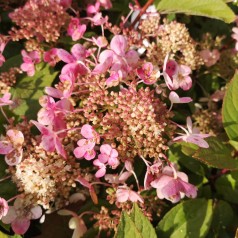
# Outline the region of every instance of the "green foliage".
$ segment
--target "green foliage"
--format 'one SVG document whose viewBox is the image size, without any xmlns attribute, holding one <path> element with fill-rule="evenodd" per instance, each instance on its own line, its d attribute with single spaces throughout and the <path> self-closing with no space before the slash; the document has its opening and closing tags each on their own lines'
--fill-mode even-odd
<svg viewBox="0 0 238 238">
<path fill-rule="evenodd" d="M 0 231 L 0 238 L 20 238 L 23 236 L 18 235 L 10 236 L 5 234 Z"/>
<path fill-rule="evenodd" d="M 171 209 L 163 218 L 159 223 L 156 229 L 159 238 L 169 238 L 167 237 L 174 238 L 201 238 L 205 237 L 209 230 L 212 220 L 212 216 L 213 212 L 212 207 L 212 200 L 198 199 L 191 200 L 182 202 Z"/>
<path fill-rule="evenodd" d="M 230 139 L 236 141 L 238 140 L 238 91 L 238 73 L 236 73 L 231 81 L 228 86 L 224 99 L 222 109 L 222 114 L 223 124 L 227 134 Z"/>
<path fill-rule="evenodd" d="M 20 116 L 24 115 L 25 116 L 29 119 L 36 119 L 37 113 L 39 111 L 40 107 L 38 100 L 44 93 L 44 88 L 47 86 L 51 86 L 51 85 L 58 73 L 58 72 L 53 71 L 48 65 L 42 64 L 41 67 L 43 67 L 38 69 L 33 77 L 29 77 L 24 74 L 24 77 L 20 78 L 12 91 L 13 97 L 19 104 L 20 105 L 13 110 L 15 114 Z"/>
<path fill-rule="evenodd" d="M 134 204 L 131 214 L 129 215 L 125 212 L 122 213 L 119 226 L 118 227 L 117 233 L 115 234 L 115 238 L 155 238 L 157 237 L 155 231 L 153 227 L 149 221 L 140 210 L 137 205 L 138 204 Z"/>
<path fill-rule="evenodd" d="M 237 204 L 238 204 L 238 172 L 236 171 L 237 172 L 233 172 L 230 174 L 224 175 L 217 179 L 215 185 L 217 192 L 224 200 Z"/>
<path fill-rule="evenodd" d="M 192 144 L 187 143 L 183 143 L 182 146 L 182 152 L 187 155 L 192 157 L 202 162 L 203 163 L 215 168 L 226 169 L 228 169 L 233 170 L 238 169 L 238 160 L 237 160 L 232 157 L 232 153 L 233 151 L 232 147 L 228 144 L 223 143 L 220 139 L 214 137 L 210 137 L 205 140 L 209 143 L 209 148 L 200 148 Z"/>
<path fill-rule="evenodd" d="M 155 4 L 159 12 L 164 13 L 185 13 L 191 15 L 195 15 L 204 16 L 208 17 L 222 20 L 228 23 L 233 22 L 235 19 L 235 15 L 231 9 L 221 0 L 182 0 L 178 1 L 170 0 L 155 0 Z"/>
</svg>

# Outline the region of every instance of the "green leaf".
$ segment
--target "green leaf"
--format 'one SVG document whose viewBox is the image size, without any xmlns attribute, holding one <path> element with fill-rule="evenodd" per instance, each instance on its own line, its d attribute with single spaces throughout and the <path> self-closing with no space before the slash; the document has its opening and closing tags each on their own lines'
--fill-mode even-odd
<svg viewBox="0 0 238 238">
<path fill-rule="evenodd" d="M 238 150 L 238 141 L 229 140 L 229 142 L 233 147 L 237 152 Z"/>
<path fill-rule="evenodd" d="M 157 237 L 155 231 L 155 230 L 149 221 L 140 210 L 137 205 L 138 204 L 134 204 L 132 211 L 132 212 L 129 216 L 126 212 L 122 212 L 122 213 L 119 226 L 117 232 L 114 237 L 117 238 L 155 238 Z"/>
<path fill-rule="evenodd" d="M 230 139 L 233 140 L 237 141 L 238 139 L 238 90 L 238 74 L 237 71 L 233 78 L 229 84 L 223 101 L 222 110 L 222 114 L 223 124 L 227 134 Z"/>
<path fill-rule="evenodd" d="M 198 199 L 191 200 L 185 201 L 177 205 L 170 210 L 163 218 L 159 223 L 156 229 L 159 238 L 189 238 L 201 238 L 205 237 L 209 230 L 211 224 L 212 218 L 212 200 Z"/>
<path fill-rule="evenodd" d="M 7 60 L 6 61 L 3 65 L 4 66 L 0 67 L 0 73 L 3 72 L 5 72 L 9 70 L 10 68 L 15 67 L 19 67 L 22 61 L 22 56 L 20 55 L 16 55 L 12 57 Z"/>
<path fill-rule="evenodd" d="M 217 192 L 224 200 L 234 203 L 238 204 L 238 172 L 236 171 L 237 172 L 233 172 L 230 174 L 224 175 L 217 179 L 215 185 Z"/>
<path fill-rule="evenodd" d="M 157 8 L 160 13 L 187 13 L 185 14 L 204 16 L 208 17 L 222 20 L 228 23 L 232 23 L 235 19 L 235 15 L 231 9 L 221 0 L 181 0 L 177 1 L 171 0 L 155 0 L 155 4 Z"/>
<path fill-rule="evenodd" d="M 38 100 L 44 93 L 44 90 L 46 86 L 51 86 L 51 85 L 55 78 L 58 73 L 58 72 L 53 71 L 48 65 L 43 65 L 43 68 L 42 68 L 37 71 L 36 72 L 34 76 L 32 77 L 25 76 L 20 79 L 15 86 L 15 89 L 12 90 L 13 98 L 14 99 L 19 102 L 19 106 L 13 110 L 16 115 L 23 115 L 27 117 L 29 118 L 27 119 L 36 119 L 37 113 L 40 108 L 40 106 Z"/>
<path fill-rule="evenodd" d="M 0 231 L 0 238 L 20 238 L 23 236 L 18 235 L 10 236 L 5 234 Z"/>
<path fill-rule="evenodd" d="M 217 138 L 213 137 L 210 137 L 205 140 L 209 143 L 209 148 L 200 148 L 188 143 L 183 143 L 182 146 L 182 152 L 187 155 L 192 157 L 212 167 L 216 168 L 233 170 L 238 169 L 238 160 L 234 159 L 232 156 L 233 149 L 229 144 L 225 144 Z"/>
</svg>

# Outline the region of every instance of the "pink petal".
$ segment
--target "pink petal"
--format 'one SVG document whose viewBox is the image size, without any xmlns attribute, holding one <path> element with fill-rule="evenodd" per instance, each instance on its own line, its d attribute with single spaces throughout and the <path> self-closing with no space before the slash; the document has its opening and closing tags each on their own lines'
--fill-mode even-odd
<svg viewBox="0 0 238 238">
<path fill-rule="evenodd" d="M 197 195 L 197 188 L 191 184 L 188 183 L 183 181 L 180 181 L 183 187 L 183 191 L 181 192 L 185 193 L 186 196 L 191 198 L 195 198 Z"/>
<path fill-rule="evenodd" d="M 179 73 L 183 76 L 189 76 L 187 75 L 191 74 L 191 68 L 185 65 L 180 65 L 179 68 L 180 73 L 179 71 Z"/>
<path fill-rule="evenodd" d="M 40 146 L 42 146 L 42 149 L 43 147 L 46 151 L 50 152 L 53 152 L 55 149 L 55 141 L 54 136 L 48 136 L 44 135 L 43 137 L 42 135 Z"/>
<path fill-rule="evenodd" d="M 26 233 L 26 232 L 30 226 L 30 220 L 26 218 L 22 217 L 23 218 L 17 217 L 11 224 L 11 226 L 13 230 L 16 234 L 22 235 Z"/>
<path fill-rule="evenodd" d="M 86 152 L 85 148 L 83 147 L 76 147 L 78 148 L 74 149 L 74 152 L 73 152 L 76 158 L 79 158 L 77 159 L 84 157 L 84 155 Z"/>
<path fill-rule="evenodd" d="M 110 44 L 110 48 L 117 54 L 121 56 L 124 56 L 125 54 L 125 52 L 127 48 L 127 41 L 125 37 L 121 35 L 117 35 L 113 37 Z"/>
<path fill-rule="evenodd" d="M 43 135 L 47 135 L 52 136 L 53 134 L 53 132 L 48 128 L 36 121 L 32 120 L 30 122 L 34 124 Z"/>
<path fill-rule="evenodd" d="M 88 124 L 84 124 L 86 125 L 83 125 L 81 129 L 81 133 L 85 138 L 89 139 L 94 138 L 94 130 L 92 126 Z"/>
<path fill-rule="evenodd" d="M 123 203 L 121 202 L 126 202 L 129 198 L 129 193 L 128 189 L 119 189 L 121 188 L 117 189 L 116 193 L 117 201 Z"/>
<path fill-rule="evenodd" d="M 181 97 L 180 99 L 180 103 L 188 103 L 193 101 L 193 99 L 189 97 Z"/>
<path fill-rule="evenodd" d="M 137 52 L 134 50 L 130 50 L 126 53 L 125 57 L 129 66 L 133 68 L 134 68 L 136 67 L 139 60 L 139 56 Z"/>
<path fill-rule="evenodd" d="M 108 162 L 109 156 L 105 154 L 100 154 L 98 155 L 98 159 L 101 163 L 105 163 L 104 164 Z"/>
<path fill-rule="evenodd" d="M 111 150 L 112 152 L 112 147 L 108 144 L 103 144 L 102 146 L 101 144 L 100 151 L 102 154 L 106 154 L 106 155 L 110 156 Z"/>
<path fill-rule="evenodd" d="M 197 145 L 202 148 L 209 148 L 209 144 L 203 139 L 198 135 L 192 135 L 187 137 L 186 141 Z"/>
<path fill-rule="evenodd" d="M 104 176 L 106 173 L 106 167 L 102 167 L 96 172 L 95 176 L 96 178 L 100 178 Z"/>
<path fill-rule="evenodd" d="M 70 53 L 63 49 L 58 49 L 57 54 L 60 59 L 64 62 L 66 63 L 70 63 L 75 62 L 75 59 Z"/>
<path fill-rule="evenodd" d="M 86 50 L 84 46 L 80 44 L 76 44 L 72 47 L 71 52 L 73 56 L 74 56 L 77 61 L 80 60 L 82 60 L 86 58 L 87 51 Z"/>
<path fill-rule="evenodd" d="M 171 79 L 174 75 L 176 75 L 178 71 L 178 63 L 177 65 L 176 61 L 172 60 L 169 60 L 166 65 L 166 72 Z"/>
<path fill-rule="evenodd" d="M 1 220 L 4 224 L 9 224 L 11 223 L 16 219 L 17 215 L 14 207 L 13 206 L 9 206 L 9 209 L 7 214 L 5 215 L 7 216 L 3 216 Z"/>
<path fill-rule="evenodd" d="M 5 156 L 5 160 L 8 165 L 10 166 L 14 166 L 20 163 L 22 159 L 23 155 L 23 151 L 22 149 L 20 150 L 16 150 L 16 149 L 12 151 Z"/>
<path fill-rule="evenodd" d="M 95 150 L 91 149 L 93 150 L 87 150 L 84 156 L 85 159 L 87 160 L 91 160 L 95 158 L 96 154 Z"/>
<path fill-rule="evenodd" d="M 191 77 L 187 76 L 183 77 L 185 78 L 179 83 L 181 84 L 179 84 L 182 89 L 186 91 L 190 89 L 192 86 L 192 81 Z"/>
<path fill-rule="evenodd" d="M 129 200 L 132 202 L 137 202 L 138 201 L 142 203 L 144 202 L 142 197 L 137 193 L 133 191 L 130 191 L 129 194 Z"/>
<path fill-rule="evenodd" d="M 103 73 L 104 73 L 111 67 L 113 60 L 113 51 L 111 50 L 106 50 L 102 52 L 99 57 L 99 63 L 101 64 L 97 64 L 93 71 L 94 74 Z"/>
<path fill-rule="evenodd" d="M 31 219 L 39 219 L 42 215 L 42 208 L 40 206 L 36 206 L 32 208 L 30 212 L 31 214 Z"/>
<path fill-rule="evenodd" d="M 0 141 L 0 154 L 1 154 L 5 155 L 9 153 L 14 149 L 12 143 L 11 143 L 8 141 Z"/>
<path fill-rule="evenodd" d="M 61 141 L 60 140 L 56 135 L 55 138 L 55 147 L 58 154 L 60 154 L 65 160 L 67 157 L 66 152 L 63 146 Z"/>
<path fill-rule="evenodd" d="M 43 125 L 53 125 L 54 117 L 55 117 L 54 112 L 52 109 L 46 110 L 48 109 L 42 108 L 41 108 L 39 112 L 37 114 L 37 119 L 39 122 L 40 123 Z"/>
<path fill-rule="evenodd" d="M 180 103 L 180 98 L 176 92 L 172 91 L 171 91 L 169 95 L 169 99 L 171 102 L 172 103 Z"/>
<path fill-rule="evenodd" d="M 61 98 L 63 95 L 63 93 L 59 90 L 52 87 L 45 87 L 45 92 L 50 96 L 56 98 Z"/>
</svg>

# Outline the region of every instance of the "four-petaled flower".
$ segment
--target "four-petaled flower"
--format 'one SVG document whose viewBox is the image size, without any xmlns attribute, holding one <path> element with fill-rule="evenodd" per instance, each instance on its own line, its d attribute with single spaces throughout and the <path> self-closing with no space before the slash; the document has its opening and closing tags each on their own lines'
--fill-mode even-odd
<svg viewBox="0 0 238 238">
<path fill-rule="evenodd" d="M 83 157 L 87 160 L 91 160 L 96 157 L 96 153 L 94 149 L 96 143 L 99 143 L 100 139 L 100 138 L 99 134 L 95 131 L 91 125 L 85 124 L 81 129 L 81 134 L 87 139 L 80 139 L 77 143 L 78 147 L 74 150 L 74 154 L 76 158 L 80 158 L 79 159 Z"/>
<path fill-rule="evenodd" d="M 42 215 L 42 210 L 40 206 L 29 206 L 25 204 L 23 199 L 19 198 L 18 197 L 15 201 L 13 206 L 9 206 L 9 209 L 7 215 L 2 218 L 2 222 L 5 224 L 11 224 L 13 231 L 17 234 L 21 235 L 25 234 L 28 229 L 30 225 L 30 220 L 40 218 Z"/>
<path fill-rule="evenodd" d="M 20 131 L 13 129 L 9 129 L 6 134 L 6 138 L 4 140 L 0 141 L 0 154 L 1 154 L 5 155 L 5 159 L 6 163 L 10 166 L 13 166 L 18 164 L 21 162 L 23 154 L 23 150 L 22 148 L 24 141 L 24 137 L 21 131 Z"/>
<path fill-rule="evenodd" d="M 40 55 L 38 51 L 32 51 L 28 53 L 24 50 L 21 51 L 21 52 L 23 59 L 24 63 L 22 63 L 20 67 L 22 71 L 26 72 L 28 76 L 34 76 L 35 72 L 35 64 L 39 63 L 40 61 Z"/>
<path fill-rule="evenodd" d="M 174 138 L 173 141 L 183 141 L 195 144 L 199 146 L 200 147 L 204 148 L 208 148 L 209 146 L 209 144 L 203 139 L 211 136 L 208 134 L 200 134 L 200 132 L 198 128 L 193 128 L 192 125 L 192 121 L 190 117 L 187 117 L 187 126 L 188 130 L 183 127 L 178 125 L 181 129 L 185 131 L 186 134 L 179 133 L 177 133 L 181 135 L 179 136 Z"/>
<path fill-rule="evenodd" d="M 156 188 L 157 195 L 160 199 L 164 199 L 164 198 L 171 201 L 172 203 L 176 203 L 186 195 L 188 197 L 195 198 L 197 195 L 197 191 L 196 187 L 189 183 L 188 182 L 188 177 L 185 173 L 181 172 L 177 172 L 174 168 L 172 168 L 169 166 L 165 166 L 162 171 L 161 175 L 155 180 L 150 183 L 152 187 Z"/>
<path fill-rule="evenodd" d="M 139 202 L 144 203 L 144 201 L 142 197 L 136 192 L 132 190 L 126 186 L 119 186 L 116 192 L 117 203 L 118 202 L 122 203 L 128 201 L 135 202 Z"/>
</svg>

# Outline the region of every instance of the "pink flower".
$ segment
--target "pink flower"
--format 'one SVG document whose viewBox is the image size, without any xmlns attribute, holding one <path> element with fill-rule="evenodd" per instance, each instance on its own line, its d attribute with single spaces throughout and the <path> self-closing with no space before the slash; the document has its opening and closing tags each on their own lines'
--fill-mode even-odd
<svg viewBox="0 0 238 238">
<path fill-rule="evenodd" d="M 131 70 L 135 68 L 139 59 L 139 55 L 136 51 L 132 50 L 127 51 L 127 41 L 125 37 L 121 35 L 117 35 L 112 38 L 110 45 L 111 50 L 106 50 L 101 53 L 99 57 L 99 64 L 94 68 L 93 72 L 94 74 L 105 73 L 109 68 L 114 72 L 118 72 L 119 70 L 122 72 L 122 76 L 125 77 L 130 71 Z"/>
<path fill-rule="evenodd" d="M 30 207 L 25 205 L 23 199 L 17 198 L 15 201 L 13 206 L 10 206 L 7 215 L 2 218 L 2 222 L 5 224 L 11 224 L 11 226 L 13 230 L 16 234 L 23 235 L 28 229 L 30 225 L 30 220 L 40 218 L 42 215 L 42 210 L 40 206 L 34 206 Z"/>
<path fill-rule="evenodd" d="M 67 9 L 68 8 L 71 6 L 72 2 L 72 0 L 56 0 L 56 2 L 57 2 L 62 6 Z"/>
<path fill-rule="evenodd" d="M 50 127 L 46 127 L 39 123 L 39 122 L 33 120 L 29 121 L 34 124 L 38 129 L 41 132 L 42 136 L 40 146 L 47 151 L 52 152 L 56 150 L 58 154 L 59 154 L 64 158 L 66 159 L 67 156 L 63 146 L 57 133 L 58 132 L 53 131 Z"/>
<path fill-rule="evenodd" d="M 146 63 L 144 63 L 141 68 L 137 69 L 137 74 L 140 79 L 146 84 L 151 85 L 149 84 L 154 84 L 158 79 L 160 76 L 160 72 L 159 70 L 155 70 L 152 64 L 153 63 L 148 62 Z"/>
<path fill-rule="evenodd" d="M 159 160 L 159 161 L 150 166 L 148 165 L 147 164 L 147 169 L 144 180 L 144 186 L 145 190 L 147 190 L 151 188 L 151 182 L 157 178 L 160 174 L 162 169 L 163 163 L 162 165 L 162 161 Z"/>
<path fill-rule="evenodd" d="M 200 55 L 204 61 L 204 62 L 207 67 L 211 67 L 212 65 L 216 64 L 216 63 L 220 58 L 220 54 L 218 50 L 216 49 L 214 49 L 211 51 L 207 49 L 200 51 Z"/>
<path fill-rule="evenodd" d="M 3 198 L 0 197 L 0 220 L 5 216 L 7 215 L 9 208 L 7 201 Z"/>
<path fill-rule="evenodd" d="M 116 194 L 117 202 L 123 203 L 124 202 L 129 201 L 134 202 L 138 202 L 138 201 L 142 203 L 144 203 L 143 199 L 137 192 L 130 190 L 130 188 L 122 186 L 117 189 Z"/>
<path fill-rule="evenodd" d="M 24 62 L 20 67 L 22 71 L 26 72 L 28 76 L 33 76 L 35 73 L 35 69 L 34 65 L 40 62 L 40 53 L 37 51 L 32 51 L 28 53 L 24 50 L 21 51 L 21 52 L 23 59 Z"/>
<path fill-rule="evenodd" d="M 171 60 L 168 61 L 168 59 L 169 55 L 167 55 L 164 61 L 163 70 L 163 74 L 167 87 L 171 90 L 175 90 L 179 88 L 179 87 L 183 89 L 184 90 L 189 90 L 192 86 L 192 80 L 190 76 L 189 75 L 191 72 L 191 68 L 185 65 L 178 65 L 175 61 Z"/>
<path fill-rule="evenodd" d="M 109 144 L 105 144 L 100 147 L 100 152 L 102 152 L 98 155 L 98 159 L 100 162 L 105 164 L 106 163 L 112 167 L 113 169 L 117 167 L 119 163 L 118 157 L 118 153 L 116 149 L 113 149 Z"/>
<path fill-rule="evenodd" d="M 171 91 L 169 95 L 169 100 L 170 100 L 172 104 L 179 103 L 188 103 L 193 101 L 192 98 L 188 97 L 182 97 L 180 98 L 176 92 L 172 91 Z"/>
<path fill-rule="evenodd" d="M 45 92 L 50 96 L 55 98 L 59 98 L 63 99 L 64 98 L 69 99 L 67 98 L 71 97 L 72 93 L 73 92 L 76 79 L 76 77 L 74 73 L 73 72 L 69 72 L 66 74 L 62 74 L 59 76 L 60 80 L 64 86 L 62 89 L 57 89 L 53 87 L 45 87 Z"/>
<path fill-rule="evenodd" d="M 203 139 L 206 138 L 210 136 L 209 134 L 200 134 L 199 129 L 197 128 L 192 128 L 192 121 L 190 117 L 187 117 L 187 126 L 188 130 L 187 130 L 183 127 L 178 125 L 181 129 L 185 131 L 186 134 L 184 134 L 178 133 L 181 135 L 173 139 L 173 141 L 183 141 L 195 144 L 202 148 L 207 148 L 209 147 L 208 143 Z"/>
<path fill-rule="evenodd" d="M 5 159 L 6 163 L 10 166 L 13 166 L 18 164 L 21 162 L 23 154 L 23 150 L 22 148 L 24 141 L 24 137 L 21 131 L 15 130 L 16 129 L 11 129 L 7 131 L 5 140 L 0 141 L 0 154 L 1 154 L 5 155 Z"/>
<path fill-rule="evenodd" d="M 174 171 L 176 170 L 166 165 L 163 169 L 162 173 L 157 179 L 152 182 L 151 181 L 151 186 L 155 188 L 156 188 L 157 195 L 160 199 L 164 199 L 164 198 L 171 201 L 172 203 L 176 203 L 186 195 L 188 197 L 195 198 L 197 195 L 197 191 L 196 187 L 188 183 L 188 178 L 186 174 L 185 173 Z"/>
<path fill-rule="evenodd" d="M 58 51 L 57 53 L 59 58 L 66 63 L 67 63 L 62 69 L 61 73 L 63 74 L 74 73 L 76 76 L 79 72 L 82 76 L 90 71 L 85 65 L 84 62 L 83 62 L 88 55 L 88 53 L 86 49 L 80 44 L 76 44 L 72 47 L 71 52 L 73 54 L 68 53 L 66 50 L 62 49 L 58 49 Z"/>
<path fill-rule="evenodd" d="M 50 125 L 54 127 L 54 129 L 61 130 L 66 128 L 66 125 L 63 119 L 66 114 L 72 111 L 73 111 L 73 107 L 71 103 L 68 99 L 62 99 L 56 102 L 55 101 L 52 97 L 46 96 L 42 96 L 39 100 L 40 105 L 44 108 L 41 108 L 37 115 L 38 117 L 38 122 L 44 125 Z"/>
<path fill-rule="evenodd" d="M 44 55 L 43 59 L 45 60 L 43 61 L 49 63 L 50 66 L 54 67 L 59 60 L 58 55 L 57 57 L 57 53 L 58 49 L 57 48 L 54 48 L 50 49 L 51 50 L 45 52 Z"/>
<path fill-rule="evenodd" d="M 179 65 L 178 68 L 178 72 L 173 77 L 173 90 L 175 90 L 179 88 L 179 87 L 183 89 L 184 90 L 189 90 L 192 86 L 192 80 L 189 74 L 191 74 L 191 70 L 190 67 L 183 65 Z"/>
<path fill-rule="evenodd" d="M 107 41 L 106 37 L 102 36 L 100 36 L 96 38 L 92 37 L 93 42 L 100 48 L 106 47 L 108 45 L 108 41 Z"/>
<path fill-rule="evenodd" d="M 71 18 L 67 31 L 67 34 L 72 37 L 72 40 L 75 41 L 76 41 L 82 38 L 86 30 L 86 25 L 84 24 L 80 24 L 80 23 L 79 19 L 74 17 L 75 18 Z"/>
<path fill-rule="evenodd" d="M 78 147 L 74 149 L 74 154 L 76 158 L 80 158 L 84 157 L 87 160 L 91 160 L 96 157 L 96 153 L 94 149 L 96 143 L 99 143 L 100 139 L 99 135 L 98 134 L 93 128 L 91 125 L 85 124 L 81 129 L 81 134 L 87 139 L 80 139 L 77 143 Z"/>
<path fill-rule="evenodd" d="M 106 165 L 103 163 L 98 159 L 97 159 L 93 161 L 93 164 L 98 167 L 98 170 L 95 175 L 96 178 L 100 178 L 104 176 L 106 173 Z"/>
<path fill-rule="evenodd" d="M 13 104 L 13 102 L 14 101 L 10 100 L 11 96 L 11 93 L 6 93 L 3 95 L 4 96 L 0 98 L 0 107 Z"/>
</svg>

